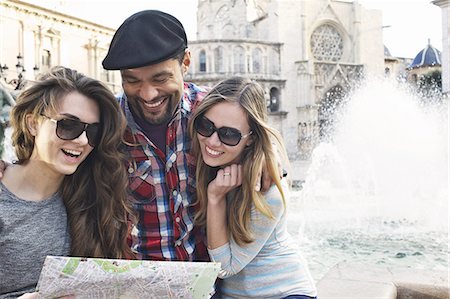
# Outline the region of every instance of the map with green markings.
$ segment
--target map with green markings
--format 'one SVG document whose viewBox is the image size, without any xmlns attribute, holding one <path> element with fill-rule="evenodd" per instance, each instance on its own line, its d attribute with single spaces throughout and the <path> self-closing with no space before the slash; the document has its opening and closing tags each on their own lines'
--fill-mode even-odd
<svg viewBox="0 0 450 299">
<path fill-rule="evenodd" d="M 220 263 L 206 262 L 177 262 L 105 259 L 72 257 L 47 256 L 40 277 L 37 287 L 39 298 L 56 298 L 73 294 L 76 298 L 124 298 L 130 299 L 139 298 L 210 298 L 213 290 L 213 286 L 220 269 Z"/>
</svg>

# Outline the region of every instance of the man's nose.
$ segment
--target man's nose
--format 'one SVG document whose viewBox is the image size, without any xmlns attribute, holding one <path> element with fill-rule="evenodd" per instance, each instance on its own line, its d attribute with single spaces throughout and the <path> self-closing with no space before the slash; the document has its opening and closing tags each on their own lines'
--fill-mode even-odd
<svg viewBox="0 0 450 299">
<path fill-rule="evenodd" d="M 157 97 L 159 92 L 157 88 L 151 84 L 146 82 L 144 82 L 141 87 L 139 93 L 139 97 L 145 100 L 151 100 Z"/>
</svg>

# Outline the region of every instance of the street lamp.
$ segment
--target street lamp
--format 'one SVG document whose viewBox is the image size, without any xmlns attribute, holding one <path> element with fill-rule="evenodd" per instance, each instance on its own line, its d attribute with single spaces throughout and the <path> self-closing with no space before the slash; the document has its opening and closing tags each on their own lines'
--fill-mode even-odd
<svg viewBox="0 0 450 299">
<path fill-rule="evenodd" d="M 20 53 L 19 54 L 17 57 L 17 61 L 16 68 L 18 76 L 17 82 L 15 83 L 17 84 L 15 90 L 19 90 L 23 81 L 24 77 L 24 75 L 23 75 L 26 71 L 23 64 L 23 55 L 22 57 Z"/>
<path fill-rule="evenodd" d="M 16 66 L 17 78 L 14 78 L 10 80 L 7 79 L 7 75 L 6 72 L 7 72 L 9 68 L 6 64 L 0 65 L 0 78 L 1 78 L 9 85 L 13 85 L 15 90 L 20 90 L 23 86 L 23 84 L 25 80 L 24 75 L 26 71 L 24 65 L 24 57 L 19 53 L 17 57 L 17 62 Z M 36 73 L 39 69 L 36 65 L 33 69 Z"/>
<path fill-rule="evenodd" d="M 40 69 L 39 68 L 35 63 L 35 66 L 33 67 L 34 77 L 36 78 L 38 74 Z"/>
</svg>

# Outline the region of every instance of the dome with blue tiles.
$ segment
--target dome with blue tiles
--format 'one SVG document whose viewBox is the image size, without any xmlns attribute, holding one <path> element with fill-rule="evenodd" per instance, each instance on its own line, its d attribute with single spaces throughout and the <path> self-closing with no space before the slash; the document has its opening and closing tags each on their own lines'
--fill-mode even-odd
<svg viewBox="0 0 450 299">
<path fill-rule="evenodd" d="M 440 66 L 441 64 L 441 52 L 435 48 L 430 44 L 430 41 L 428 41 L 428 45 L 422 50 L 417 54 L 413 61 L 408 67 L 410 69 L 414 68 L 418 68 L 428 66 Z"/>
</svg>

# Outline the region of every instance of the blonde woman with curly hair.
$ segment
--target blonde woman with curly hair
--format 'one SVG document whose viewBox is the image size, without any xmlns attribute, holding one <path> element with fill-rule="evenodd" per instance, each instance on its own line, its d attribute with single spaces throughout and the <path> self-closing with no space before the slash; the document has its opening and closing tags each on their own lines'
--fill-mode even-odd
<svg viewBox="0 0 450 299">
<path fill-rule="evenodd" d="M 265 104 L 264 91 L 258 83 L 241 77 L 234 77 L 221 82 L 211 89 L 196 109 L 190 127 L 194 151 L 198 156 L 196 175 L 198 212 L 196 216 L 196 224 L 206 227 L 208 250 L 211 260 L 221 263 L 221 268 L 218 295 L 222 298 L 314 298 L 317 293 L 306 263 L 300 254 L 286 228 L 286 198 L 289 192 L 287 179 L 281 175 L 278 164 L 280 156 L 286 158 L 283 142 L 278 132 L 267 124 L 267 110 Z M 258 185 L 260 169 L 265 169 L 273 182 L 272 187 L 266 192 L 257 191 L 254 186 Z"/>
<path fill-rule="evenodd" d="M 132 253 L 126 241 L 128 231 L 127 222 L 130 209 L 127 203 L 127 177 L 123 155 L 119 151 L 125 126 L 125 121 L 115 97 L 103 83 L 65 67 L 55 67 L 45 74 L 33 85 L 21 93 L 11 113 L 13 131 L 12 140 L 18 160 L 6 168 L 0 186 L 0 298 L 8 298 L 34 291 L 46 255 L 65 255 L 110 258 L 132 258 Z"/>
</svg>

